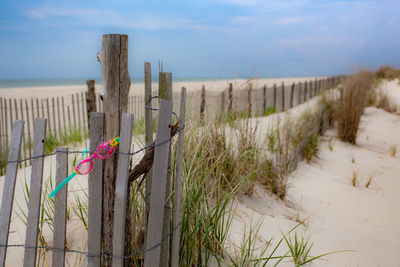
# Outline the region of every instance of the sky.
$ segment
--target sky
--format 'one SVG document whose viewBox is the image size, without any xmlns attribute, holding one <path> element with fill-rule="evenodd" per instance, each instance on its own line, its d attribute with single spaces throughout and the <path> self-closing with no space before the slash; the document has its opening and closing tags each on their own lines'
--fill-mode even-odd
<svg viewBox="0 0 400 267">
<path fill-rule="evenodd" d="M 294 0 L 282 1 L 260 0 L 208 0 L 196 1 L 112 0 L 60 1 L 16 0 L 0 2 L 0 79 L 83 78 L 88 79 L 101 77 L 101 71 L 96 56 L 101 47 L 102 35 L 110 33 L 128 34 L 129 38 L 129 70 L 132 78 L 143 77 L 145 61 L 151 62 L 153 74 L 158 71 L 158 60 L 163 62 L 165 71 L 172 72 L 174 77 L 269 77 L 329 75 L 347 73 L 360 68 L 376 68 L 384 64 L 400 67 L 400 1 L 373 0 L 369 1 L 343 0 Z"/>
</svg>

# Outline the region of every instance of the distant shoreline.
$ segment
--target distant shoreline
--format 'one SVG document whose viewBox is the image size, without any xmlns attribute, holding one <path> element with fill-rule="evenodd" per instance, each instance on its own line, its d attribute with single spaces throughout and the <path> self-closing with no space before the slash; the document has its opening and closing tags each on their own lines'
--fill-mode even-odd
<svg viewBox="0 0 400 267">
<path fill-rule="evenodd" d="M 39 87 L 62 86 L 73 86 L 86 85 L 86 81 L 89 79 L 85 79 L 80 79 L 0 79 L 0 89 L 7 89 L 29 87 Z M 173 78 L 173 82 L 187 82 L 218 81 L 229 80 L 242 79 L 247 80 L 253 77 L 181 77 L 183 78 L 177 77 Z M 144 77 L 133 77 L 131 83 L 136 84 L 144 83 Z M 259 79 L 266 79 L 283 78 L 287 78 L 282 76 L 283 77 L 256 77 Z M 153 84 L 158 82 L 158 76 L 152 79 Z M 101 79 L 97 78 L 99 79 L 95 79 L 95 84 L 101 84 Z"/>
</svg>

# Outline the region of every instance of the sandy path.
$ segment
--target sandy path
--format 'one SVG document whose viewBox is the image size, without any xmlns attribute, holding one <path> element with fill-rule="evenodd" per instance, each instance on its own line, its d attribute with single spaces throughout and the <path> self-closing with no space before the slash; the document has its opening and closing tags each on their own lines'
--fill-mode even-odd
<svg viewBox="0 0 400 267">
<path fill-rule="evenodd" d="M 318 255 L 329 251 L 344 250 L 353 250 L 327 256 L 325 261 L 317 261 L 315 266 L 398 266 L 400 258 L 400 228 L 398 223 L 400 219 L 400 157 L 398 151 L 400 147 L 400 116 L 374 108 L 367 108 L 362 118 L 360 126 L 361 130 L 355 146 L 336 139 L 334 130 L 327 131 L 318 158 L 309 164 L 302 162 L 289 179 L 290 183 L 286 203 L 268 197 L 266 191 L 258 185 L 252 198 L 244 197 L 239 201 L 237 215 L 234 220 L 231 238 L 238 243 L 243 232 L 243 228 L 252 222 L 263 221 L 258 238 L 260 245 L 271 237 L 278 239 L 282 236 L 281 231 L 285 233 L 297 224 L 293 219 L 297 217 L 307 222 L 297 229 L 299 233 L 304 232 L 314 244 L 311 255 Z M 382 84 L 382 90 L 386 91 L 391 100 L 400 99 L 400 87 L 395 81 Z M 266 128 L 272 117 L 259 119 L 259 128 Z M 357 174 L 357 186 L 353 187 L 351 183 L 353 172 Z M 372 181 L 368 188 L 364 187 L 371 176 Z M 285 245 L 279 250 L 282 254 L 286 251 Z M 292 266 L 291 262 L 285 262 L 284 266 Z M 302 105 L 292 110 L 302 109 Z"/>
</svg>

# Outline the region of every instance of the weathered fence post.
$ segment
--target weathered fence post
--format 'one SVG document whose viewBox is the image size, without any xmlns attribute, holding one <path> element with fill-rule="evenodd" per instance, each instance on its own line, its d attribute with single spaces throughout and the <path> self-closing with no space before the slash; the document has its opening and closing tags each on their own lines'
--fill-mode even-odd
<svg viewBox="0 0 400 267">
<path fill-rule="evenodd" d="M 307 81 L 305 81 L 304 84 L 304 102 L 308 101 L 307 100 L 307 88 L 308 90 L 307 85 Z"/>
<path fill-rule="evenodd" d="M 88 128 L 90 132 L 90 116 L 92 112 L 96 112 L 96 104 L 95 85 L 95 80 L 87 80 L 87 106 L 87 112 Z"/>
<path fill-rule="evenodd" d="M 251 117 L 252 115 L 252 83 L 249 83 L 247 98 L 248 102 L 248 117 Z"/>
<path fill-rule="evenodd" d="M 180 232 L 178 229 L 180 225 L 181 221 L 181 193 L 183 170 L 182 171 L 183 157 L 183 150 L 185 119 L 186 93 L 186 88 L 182 86 L 181 93 L 180 111 L 179 120 L 179 132 L 177 150 L 177 155 L 175 171 L 174 209 L 173 228 L 174 229 L 172 247 L 172 254 L 171 267 L 179 267 L 179 258 L 180 236 Z"/>
<path fill-rule="evenodd" d="M 24 123 L 23 121 L 15 121 L 12 129 L 8 160 L 6 175 L 5 174 L 0 213 L 0 266 L 5 266 L 6 255 L 7 249 L 9 231 L 13 206 L 17 172 L 18 166 L 18 161 L 20 158 L 20 151 L 23 131 Z"/>
<path fill-rule="evenodd" d="M 149 62 L 145 62 L 144 64 L 145 80 L 144 78 L 145 86 L 145 90 L 144 94 L 145 98 L 145 144 L 147 147 L 153 143 L 153 119 L 152 112 L 151 108 L 153 107 L 151 81 L 151 65 Z M 149 201 L 148 197 L 151 191 L 151 175 L 152 171 L 150 170 L 146 177 L 145 183 L 146 187 L 145 197 L 146 213 L 146 221 L 144 225 L 147 226 L 148 222 L 147 224 L 149 213 Z M 145 238 L 147 235 L 147 227 L 146 226 L 145 234 Z"/>
<path fill-rule="evenodd" d="M 294 107 L 293 106 L 293 99 L 294 95 L 295 83 L 293 82 L 292 84 L 290 98 L 290 108 Z"/>
<path fill-rule="evenodd" d="M 100 63 L 102 72 L 103 100 L 103 107 L 105 115 L 105 123 L 104 136 L 106 140 L 110 140 L 120 135 L 120 125 L 122 113 L 127 113 L 128 98 L 130 86 L 130 79 L 128 69 L 128 36 L 117 34 L 107 34 L 103 36 L 100 57 Z M 117 172 L 118 158 L 117 153 L 113 153 L 105 162 L 104 172 L 103 197 L 103 252 L 112 256 L 112 242 L 114 214 L 115 183 Z M 108 258 L 103 261 L 104 266 L 111 266 L 112 260 Z"/>
<path fill-rule="evenodd" d="M 301 104 L 302 96 L 301 98 L 302 94 L 302 84 L 300 81 L 298 84 L 298 101 L 297 105 L 300 105 Z"/>
<path fill-rule="evenodd" d="M 281 86 L 282 90 L 281 93 L 282 103 L 282 111 L 285 111 L 285 88 L 284 83 L 283 81 Z"/>
<path fill-rule="evenodd" d="M 170 100 L 161 99 L 160 102 L 159 117 L 155 143 L 156 145 L 154 155 L 154 164 L 152 172 L 152 191 L 150 197 L 150 209 L 148 225 L 148 234 L 146 238 L 146 249 L 148 249 L 145 253 L 145 267 L 152 267 L 160 265 L 161 243 L 162 238 L 163 220 L 160 219 L 164 217 L 164 215 L 166 192 L 166 188 L 168 172 L 170 144 L 170 132 L 169 126 L 171 122 L 172 104 Z"/>
<path fill-rule="evenodd" d="M 276 104 L 276 92 L 277 94 L 276 90 L 277 92 L 276 85 L 277 84 L 274 84 L 273 89 L 273 104 L 275 111 L 277 107 Z"/>
<path fill-rule="evenodd" d="M 171 163 L 169 160 L 168 165 L 168 171 L 167 175 L 165 192 L 164 211 L 163 217 L 162 236 L 164 237 L 170 230 L 170 216 L 171 208 L 170 210 L 171 202 L 169 197 L 171 190 Z M 172 106 L 172 73 L 167 73 L 161 72 L 159 75 L 159 93 L 160 99 L 170 100 Z M 165 240 L 161 245 L 161 252 L 160 256 L 161 260 L 160 263 L 160 267 L 167 267 L 169 260 L 168 261 L 169 255 L 169 244 L 170 236 L 168 235 Z M 171 156 L 171 144 L 169 147 L 169 159 Z"/>
<path fill-rule="evenodd" d="M 96 160 L 96 167 L 89 173 L 88 188 L 88 255 L 100 255 L 101 253 L 102 218 L 103 198 L 103 172 L 104 160 Z M 104 122 L 104 114 L 93 112 L 90 116 L 90 126 L 92 130 L 89 132 L 90 142 L 90 151 L 95 151 L 99 145 L 103 142 Z M 88 256 L 87 261 L 88 267 L 96 267 L 100 266 L 101 258 L 94 256 L 95 257 Z"/>
<path fill-rule="evenodd" d="M 220 111 L 221 115 L 224 115 L 225 109 L 225 91 L 223 91 L 222 93 L 221 91 L 220 106 Z"/>
<path fill-rule="evenodd" d="M 54 247 L 58 249 L 53 251 L 52 266 L 55 267 L 64 266 L 65 258 L 66 233 L 67 211 L 67 201 L 68 183 L 59 191 L 55 197 L 54 212 L 54 228 L 53 239 Z M 55 186 L 57 187 L 68 175 L 68 148 L 64 147 L 58 147 L 56 150 L 56 181 Z"/>
<path fill-rule="evenodd" d="M 204 118 L 205 106 L 205 87 L 203 84 L 201 92 L 201 98 L 200 113 L 200 118 L 202 122 Z"/>
<path fill-rule="evenodd" d="M 37 245 L 39 224 L 39 219 L 41 200 L 42 191 L 43 171 L 44 157 L 43 157 L 45 145 L 44 141 L 46 136 L 46 119 L 39 118 L 35 120 L 34 133 L 34 144 L 32 166 L 29 194 L 28 215 L 26 226 L 24 261 L 24 267 L 35 266 L 36 264 Z"/>
<path fill-rule="evenodd" d="M 233 87 L 232 83 L 229 83 L 229 87 L 228 91 L 229 97 L 228 112 L 229 114 L 232 113 L 233 101 Z"/>
<path fill-rule="evenodd" d="M 266 96 L 267 92 L 267 85 L 264 85 L 263 88 L 263 109 L 262 114 L 264 114 L 267 107 L 267 100 Z"/>
<path fill-rule="evenodd" d="M 120 149 L 121 154 L 119 154 L 118 167 L 115 192 L 114 214 L 113 237 L 113 256 L 118 256 L 113 258 L 112 263 L 113 267 L 124 267 L 124 257 L 123 259 L 125 248 L 125 229 L 127 205 L 129 205 L 129 201 L 127 204 L 128 186 L 129 163 L 131 147 L 133 124 L 134 115 L 125 113 L 122 115 L 121 124 Z M 129 247 L 128 251 L 130 251 Z"/>
</svg>

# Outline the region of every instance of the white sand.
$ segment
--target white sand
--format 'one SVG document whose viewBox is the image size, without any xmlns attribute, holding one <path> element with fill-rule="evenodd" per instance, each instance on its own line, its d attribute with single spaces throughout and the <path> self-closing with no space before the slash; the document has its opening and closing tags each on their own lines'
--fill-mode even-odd
<svg viewBox="0 0 400 267">
<path fill-rule="evenodd" d="M 400 187 L 400 139 L 398 138 L 400 130 L 400 117 L 374 108 L 368 108 L 362 118 L 358 144 L 354 146 L 337 140 L 334 131 L 327 131 L 326 141 L 322 144 L 318 158 L 309 164 L 301 163 L 295 173 L 290 176 L 290 186 L 285 202 L 270 196 L 261 186 L 257 184 L 253 197 L 240 197 L 229 238 L 239 245 L 244 229 L 252 223 L 262 222 L 258 237 L 258 246 L 264 246 L 269 238 L 280 239 L 281 235 L 297 225 L 296 218 L 307 222 L 298 228 L 296 232 L 308 234 L 314 245 L 311 251 L 312 255 L 339 250 L 354 250 L 350 252 L 342 252 L 325 257 L 326 261 L 317 261 L 315 266 L 397 266 L 400 259 L 400 241 L 398 237 L 400 233 L 400 195 L 398 191 Z M 84 229 L 75 216 L 68 226 L 69 248 L 84 249 Z M 23 243 L 26 228 L 14 214 L 9 243 Z M 391 82 L 383 84 L 382 89 L 386 91 L 392 100 L 400 104 L 400 87 L 397 83 Z M 21 266 L 23 249 L 9 248 L 6 261 L 10 265 Z M 16 199 L 19 204 L 23 203 L 22 185 L 25 177 L 30 180 L 30 171 L 28 167 L 25 172 L 20 170 L 18 176 Z M 283 113 L 263 118 L 257 118 L 259 134 L 263 135 L 277 116 L 284 117 Z M 86 177 L 80 177 L 71 183 L 71 191 L 86 187 Z M 316 99 L 290 110 L 293 116 L 314 105 Z M 54 159 L 46 159 L 44 173 L 47 178 L 54 170 Z M 358 186 L 352 187 L 351 181 L 353 170 L 357 172 Z M 68 260 L 70 266 L 76 266 L 75 255 L 69 255 Z M 288 250 L 283 243 L 277 252 L 277 256 L 284 253 Z M 373 177 L 369 188 L 364 188 L 369 177 Z M 0 195 L 2 192 L 4 177 L 0 177 Z M 391 156 L 394 148 L 398 149 L 395 157 Z M 283 266 L 292 266 L 292 262 L 285 262 Z M 18 211 L 18 206 L 14 203 L 14 210 Z M 52 253 L 48 253 L 50 261 Z M 329 149 L 330 143 L 334 149 Z"/>
<path fill-rule="evenodd" d="M 81 85 L 61 86 L 24 87 L 18 88 L 4 88 L 0 89 L 0 96 L 7 98 L 39 98 L 65 96 L 79 92 L 85 92 L 87 89 L 85 84 Z M 218 80 L 202 81 L 180 82 L 173 82 L 173 91 L 180 92 L 181 87 L 186 87 L 189 92 L 199 90 L 201 89 L 203 84 L 207 90 L 216 91 L 222 91 L 228 88 L 230 82 L 233 82 L 233 89 L 241 89 L 248 85 L 249 80 L 241 79 L 235 79 L 233 80 Z M 294 78 L 288 77 L 283 78 L 256 79 L 251 80 L 255 89 L 266 84 L 269 88 L 275 83 L 279 85 L 283 82 L 289 84 L 313 80 L 318 77 L 298 77 Z M 143 95 L 144 91 L 144 83 L 131 83 L 130 94 L 135 95 Z M 96 84 L 96 91 L 100 93 L 101 91 L 101 84 Z M 158 89 L 158 83 L 152 83 L 153 90 Z"/>
<path fill-rule="evenodd" d="M 273 200 L 261 186 L 257 186 L 253 197 L 244 197 L 240 200 L 231 235 L 236 244 L 240 243 L 244 227 L 249 227 L 251 221 L 255 222 L 262 221 L 258 238 L 260 246 L 271 238 L 278 239 L 297 224 L 296 219 L 305 220 L 305 224 L 296 229 L 298 233 L 305 233 L 314 244 L 310 254 L 315 256 L 327 252 L 341 250 L 353 250 L 349 252 L 342 252 L 324 257 L 326 261 L 317 260 L 315 266 L 398 266 L 400 258 L 399 222 L 400 218 L 400 174 L 400 157 L 398 151 L 400 147 L 400 117 L 375 108 L 367 108 L 362 118 L 360 126 L 361 130 L 355 146 L 336 139 L 334 130 L 328 131 L 317 159 L 308 164 L 303 162 L 289 178 L 290 185 L 285 203 L 279 200 Z M 382 89 L 388 93 L 390 99 L 400 105 L 400 86 L 394 82 L 383 84 Z M 267 128 L 273 116 L 259 119 L 259 128 Z M 357 173 L 357 186 L 353 187 L 351 183 L 353 171 Z M 296 110 L 304 109 L 303 105 L 292 110 L 292 114 L 300 114 Z M 281 246 L 280 255 L 287 251 L 286 245 Z M 372 181 L 368 189 L 364 187 L 371 176 Z M 283 265 L 292 267 L 293 263 L 287 262 Z M 393 157 L 393 149 L 397 149 L 397 154 Z M 329 150 L 330 143 L 333 149 Z"/>
</svg>

